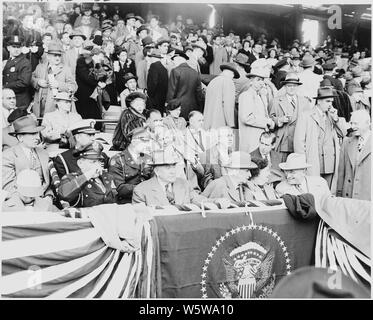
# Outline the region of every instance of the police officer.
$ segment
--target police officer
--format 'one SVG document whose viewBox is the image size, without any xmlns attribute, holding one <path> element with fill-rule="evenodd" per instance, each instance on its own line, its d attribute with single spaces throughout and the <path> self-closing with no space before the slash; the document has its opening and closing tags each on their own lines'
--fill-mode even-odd
<svg viewBox="0 0 373 320">
<path fill-rule="evenodd" d="M 58 189 L 58 195 L 60 199 L 69 202 L 70 205 L 74 207 L 92 207 L 92 206 L 116 202 L 116 195 L 117 195 L 111 174 L 105 172 L 102 166 L 102 162 L 104 158 L 102 154 L 102 144 L 99 148 L 95 148 L 92 144 L 81 150 L 75 150 L 74 155 L 77 159 L 77 164 L 79 168 L 78 172 L 68 174 L 64 176 Z"/>
<path fill-rule="evenodd" d="M 31 83 L 32 70 L 30 61 L 26 59 L 25 55 L 21 54 L 21 47 L 23 44 L 23 39 L 17 35 L 13 35 L 8 38 L 7 45 L 7 49 L 9 52 L 9 59 L 5 63 L 3 70 L 3 87 L 11 89 L 15 92 L 16 96 L 16 106 L 28 106 L 31 101 L 30 87 Z"/>
<path fill-rule="evenodd" d="M 118 203 L 131 203 L 133 190 L 135 186 L 151 177 L 153 172 L 153 167 L 150 166 L 151 160 L 150 154 L 151 152 L 151 138 L 149 132 L 143 128 L 137 128 L 132 131 L 131 144 L 123 151 L 113 156 L 110 161 L 109 168 L 109 172 L 112 174 L 118 195 Z"/>
<path fill-rule="evenodd" d="M 68 131 L 71 132 L 71 136 L 73 141 L 74 147 L 57 155 L 54 159 L 54 166 L 57 172 L 60 179 L 66 174 L 79 171 L 79 168 L 77 162 L 77 158 L 73 156 L 74 150 L 81 150 L 94 142 L 95 136 L 97 132 L 94 127 L 96 122 L 92 119 L 86 119 L 73 123 L 75 124 L 71 125 Z M 107 168 L 109 159 L 105 153 L 101 153 L 104 158 L 104 167 Z M 93 145 L 95 146 L 98 144 L 94 143 Z"/>
</svg>

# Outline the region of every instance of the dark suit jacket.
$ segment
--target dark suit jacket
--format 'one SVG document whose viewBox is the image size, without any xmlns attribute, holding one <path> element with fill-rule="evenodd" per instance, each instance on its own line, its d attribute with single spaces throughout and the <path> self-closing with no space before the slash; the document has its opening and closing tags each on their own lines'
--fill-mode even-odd
<svg viewBox="0 0 373 320">
<path fill-rule="evenodd" d="M 150 107 L 159 110 L 163 114 L 165 110 L 165 104 L 167 96 L 168 86 L 168 72 L 167 70 L 160 61 L 156 61 L 150 65 L 148 73 L 147 84 L 148 94 L 150 102 Z"/>
<path fill-rule="evenodd" d="M 270 153 L 271 165 L 271 169 L 280 171 L 280 169 L 278 165 L 281 161 L 281 155 L 278 153 L 272 150 Z M 262 159 L 264 158 L 260 155 L 259 147 L 250 153 L 250 154 L 252 158 L 258 158 Z"/>
<path fill-rule="evenodd" d="M 16 96 L 16 106 L 28 106 L 31 101 L 30 88 L 31 84 L 32 70 L 31 63 L 26 58 L 23 54 L 22 54 L 12 60 L 7 61 L 3 70 L 3 87 L 11 89 L 15 92 Z"/>
<path fill-rule="evenodd" d="M 171 100 L 176 98 L 181 101 L 181 112 L 180 117 L 187 119 L 189 112 L 193 110 L 201 110 L 202 104 L 203 96 L 200 77 L 197 71 L 192 68 L 186 63 L 182 63 L 177 67 L 171 70 L 170 77 L 168 84 L 168 88 L 167 101 Z"/>
<path fill-rule="evenodd" d="M 253 53 L 251 52 L 249 56 L 248 62 L 247 63 L 251 65 L 253 62 L 257 60 L 257 59 Z M 264 58 L 264 55 L 263 54 L 259 54 L 259 58 Z"/>
<path fill-rule="evenodd" d="M 136 76 L 136 70 L 135 63 L 133 60 L 127 59 L 126 63 L 125 63 L 122 68 L 120 61 L 119 64 L 119 66 L 120 68 L 118 72 L 115 72 L 115 76 L 116 90 L 119 96 L 121 93 L 126 87 L 125 88 L 124 75 L 127 73 L 131 73 Z"/>
</svg>

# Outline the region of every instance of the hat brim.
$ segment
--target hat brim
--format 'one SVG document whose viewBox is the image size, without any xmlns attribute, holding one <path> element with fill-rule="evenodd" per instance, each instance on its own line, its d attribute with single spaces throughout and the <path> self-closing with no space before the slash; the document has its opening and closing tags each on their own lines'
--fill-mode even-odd
<svg viewBox="0 0 373 320">
<path fill-rule="evenodd" d="M 221 65 L 220 67 L 221 71 L 225 70 L 229 70 L 233 72 L 234 74 L 234 78 L 236 79 L 240 78 L 240 75 L 237 70 L 229 66 L 225 65 Z"/>
<path fill-rule="evenodd" d="M 153 163 L 149 163 L 150 166 L 159 166 L 172 165 L 176 165 L 177 163 L 177 161 L 173 162 L 167 162 Z"/>
<path fill-rule="evenodd" d="M 255 77 L 259 77 L 263 79 L 270 78 L 268 77 L 264 77 L 266 76 L 256 74 L 254 73 L 249 73 L 245 76 L 248 78 Z"/>
<path fill-rule="evenodd" d="M 285 80 L 280 82 L 282 84 L 291 84 L 302 85 L 303 83 L 295 81 L 289 81 Z"/>
<path fill-rule="evenodd" d="M 302 61 L 299 65 L 302 67 L 309 67 L 314 65 L 315 63 L 316 62 L 309 64 L 303 64 Z"/>
<path fill-rule="evenodd" d="M 83 40 L 86 40 L 86 36 L 82 34 L 73 34 L 69 36 L 71 40 L 72 39 L 74 38 L 72 37 L 78 36 L 83 38 Z"/>
<path fill-rule="evenodd" d="M 206 49 L 201 46 L 196 44 L 192 44 L 191 47 L 193 48 L 197 48 L 201 49 L 204 53 L 205 55 L 207 53 Z"/>
<path fill-rule="evenodd" d="M 326 95 L 328 96 L 313 97 L 313 99 L 320 100 L 328 98 L 332 98 L 333 97 L 334 98 L 338 96 L 336 95 Z"/>
<path fill-rule="evenodd" d="M 294 170 L 302 169 L 306 169 L 310 167 L 312 167 L 312 165 L 308 164 L 307 163 L 302 165 L 296 166 L 289 166 L 285 163 L 279 163 L 279 168 L 285 171 Z"/>
<path fill-rule="evenodd" d="M 187 60 L 189 60 L 189 57 L 184 53 L 178 53 L 174 55 L 171 59 L 172 59 L 178 56 L 183 58 Z"/>
<path fill-rule="evenodd" d="M 8 133 L 9 135 L 14 136 L 21 134 L 32 134 L 40 132 L 45 129 L 45 126 L 39 126 L 37 127 L 33 130 L 29 131 L 31 130 L 20 131 L 16 132 L 18 131 L 10 132 Z"/>
<path fill-rule="evenodd" d="M 234 62 L 240 65 L 245 66 L 250 66 L 250 64 L 248 63 L 239 62 L 238 60 L 234 59 L 233 58 L 233 62 Z"/>
<path fill-rule="evenodd" d="M 163 40 L 159 42 L 158 41 L 156 45 L 157 47 L 163 44 L 164 43 L 170 43 L 170 41 L 168 40 Z"/>
<path fill-rule="evenodd" d="M 126 83 L 130 80 L 135 79 L 137 82 L 138 78 L 135 76 L 131 76 L 133 77 L 130 77 L 126 79 L 124 78 L 125 83 Z"/>
<path fill-rule="evenodd" d="M 242 166 L 238 166 L 230 164 L 222 165 L 221 166 L 225 168 L 238 169 L 257 169 L 258 167 L 255 163 L 251 162 L 249 164 Z"/>
</svg>

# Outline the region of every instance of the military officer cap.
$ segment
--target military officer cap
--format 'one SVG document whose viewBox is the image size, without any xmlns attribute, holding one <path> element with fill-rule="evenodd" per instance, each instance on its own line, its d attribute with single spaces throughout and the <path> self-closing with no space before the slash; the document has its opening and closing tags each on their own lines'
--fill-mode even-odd
<svg viewBox="0 0 373 320">
<path fill-rule="evenodd" d="M 12 35 L 7 38 L 7 45 L 12 46 L 22 46 L 24 41 L 25 40 L 21 37 L 17 35 Z"/>
<path fill-rule="evenodd" d="M 80 159 L 99 160 L 103 161 L 104 160 L 104 156 L 102 155 L 103 147 L 100 143 L 96 142 L 91 144 L 90 144 L 83 149 L 81 150 L 74 150 L 73 154 L 75 158 Z"/>
<path fill-rule="evenodd" d="M 96 121 L 92 119 L 84 119 L 73 124 L 69 129 L 73 135 L 80 134 L 78 133 L 94 134 L 99 132 L 94 128 Z"/>
</svg>

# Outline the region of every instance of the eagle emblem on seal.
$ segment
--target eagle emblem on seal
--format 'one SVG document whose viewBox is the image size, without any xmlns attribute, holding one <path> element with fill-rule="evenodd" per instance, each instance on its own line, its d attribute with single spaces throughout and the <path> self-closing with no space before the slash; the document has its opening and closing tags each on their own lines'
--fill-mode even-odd
<svg viewBox="0 0 373 320">
<path fill-rule="evenodd" d="M 268 297 L 272 292 L 275 282 L 275 274 L 272 275 L 272 269 L 275 255 L 273 250 L 266 248 L 255 242 L 249 242 L 234 249 L 229 253 L 225 251 L 222 258 L 223 264 L 225 269 L 226 281 L 220 283 L 219 290 L 222 297 L 227 298 L 241 298 L 245 299 L 250 298 L 255 298 Z"/>
</svg>

